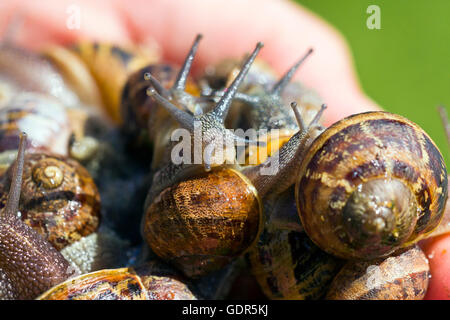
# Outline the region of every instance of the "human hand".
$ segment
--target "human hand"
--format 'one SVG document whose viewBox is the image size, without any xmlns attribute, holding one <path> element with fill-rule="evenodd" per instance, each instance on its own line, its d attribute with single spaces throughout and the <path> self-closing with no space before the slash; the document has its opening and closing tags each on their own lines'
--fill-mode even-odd
<svg viewBox="0 0 450 320">
<path fill-rule="evenodd" d="M 198 32 L 205 36 L 198 51 L 194 65 L 194 71 L 203 70 L 208 64 L 216 62 L 225 57 L 240 56 L 251 49 L 257 41 L 263 41 L 265 46 L 259 55 L 280 73 L 284 72 L 311 46 L 315 51 L 295 77 L 309 87 L 314 88 L 328 105 L 325 115 L 325 123 L 330 124 L 350 114 L 379 109 L 377 105 L 362 92 L 353 65 L 350 52 L 342 36 L 325 22 L 304 8 L 288 1 L 278 0 L 246 0 L 210 1 L 201 0 L 177 1 L 142 0 L 132 1 L 114 0 L 110 1 L 102 0 L 98 1 L 78 0 L 75 4 L 80 8 L 81 20 L 80 29 L 67 29 L 66 24 L 68 16 L 67 9 L 73 4 L 72 0 L 17 1 L 3 0 L 0 4 L 0 35 L 13 16 L 19 14 L 25 23 L 13 38 L 18 45 L 36 49 L 47 43 L 69 43 L 82 39 L 88 39 L 113 42 L 119 44 L 134 43 L 147 44 L 154 40 L 161 45 L 164 58 L 170 61 L 181 63 L 190 47 L 191 41 Z M 429 298 L 450 298 L 450 279 L 445 272 L 439 270 L 450 270 L 450 249 L 448 255 L 442 254 L 431 261 L 432 273 Z M 450 236 L 443 236 L 436 239 L 435 245 L 424 246 L 426 252 L 437 246 L 441 249 L 450 248 Z"/>
</svg>

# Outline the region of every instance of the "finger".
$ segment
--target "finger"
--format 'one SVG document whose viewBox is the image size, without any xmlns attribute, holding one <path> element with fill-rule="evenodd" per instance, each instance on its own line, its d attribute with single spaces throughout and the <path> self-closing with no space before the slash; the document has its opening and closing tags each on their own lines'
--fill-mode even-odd
<svg viewBox="0 0 450 320">
<path fill-rule="evenodd" d="M 164 48 L 168 59 L 179 62 L 183 59 L 195 34 L 201 32 L 205 34 L 205 39 L 201 46 L 195 66 L 198 70 L 224 57 L 238 56 L 252 48 L 255 42 L 261 40 L 267 45 L 261 54 L 281 74 L 310 47 L 315 48 L 315 53 L 296 76 L 308 86 L 317 90 L 329 107 L 325 116 L 328 124 L 353 113 L 377 109 L 377 105 L 363 94 L 354 71 L 350 53 L 340 35 L 320 19 L 299 6 L 286 1 L 254 0 L 231 0 L 227 2 L 198 0 L 184 1 L 138 0 L 131 4 L 127 1 L 102 1 L 93 3 L 86 0 L 77 1 L 82 18 L 80 29 L 70 29 L 66 26 L 68 17 L 67 10 L 71 4 L 71 0 L 38 2 L 28 1 L 17 4 L 11 1 L 4 0 L 0 13 L 0 17 L 20 11 L 26 22 L 19 39 L 20 43 L 33 47 L 48 41 L 68 42 L 81 38 L 87 37 L 92 39 L 124 43 L 131 39 L 144 42 L 154 38 L 160 42 Z"/>
<path fill-rule="evenodd" d="M 450 234 L 446 234 L 441 236 L 430 239 L 424 242 L 421 246 L 429 261 L 431 277 L 427 292 L 425 299 L 430 300 L 450 300 L 450 272 L 449 274 L 450 266 Z"/>
<path fill-rule="evenodd" d="M 117 9 L 107 0 L 94 1 L 80 0 L 75 2 L 71 0 L 60 0 L 56 1 L 48 0 L 35 1 L 31 0 L 16 1 L 8 0 L 2 0 L 0 3 L 0 34 L 1 36 L 13 19 L 20 19 L 19 27 L 14 31 L 13 40 L 18 45 L 33 49 L 39 49 L 43 44 L 50 43 L 70 43 L 80 39 L 89 39 L 107 41 L 118 43 L 127 43 L 129 40 L 129 34 Z"/>
<path fill-rule="evenodd" d="M 197 0 L 183 1 L 151 1 L 137 0 L 133 6 L 128 6 L 126 1 L 117 1 L 125 13 L 128 26 L 138 40 L 143 41 L 149 36 L 154 37 L 163 47 L 168 59 L 181 62 L 197 32 L 203 33 L 204 37 L 199 49 L 194 66 L 198 70 L 225 57 L 240 56 L 251 49 L 257 41 L 263 41 L 265 46 L 259 55 L 266 60 L 281 74 L 312 46 L 315 52 L 301 68 L 296 77 L 308 86 L 317 90 L 329 107 L 326 112 L 327 125 L 353 113 L 379 109 L 379 107 L 362 92 L 355 73 L 351 55 L 342 37 L 333 28 L 305 9 L 288 1 L 254 0 L 231 0 L 226 2 Z"/>
</svg>

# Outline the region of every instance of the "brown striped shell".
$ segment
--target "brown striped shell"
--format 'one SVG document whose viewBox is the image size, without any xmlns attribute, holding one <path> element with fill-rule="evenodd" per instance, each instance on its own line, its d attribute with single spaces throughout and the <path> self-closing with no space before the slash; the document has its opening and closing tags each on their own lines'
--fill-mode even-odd
<svg viewBox="0 0 450 320">
<path fill-rule="evenodd" d="M 308 237 L 304 232 L 287 229 L 281 229 L 269 219 L 256 245 L 249 250 L 248 257 L 252 272 L 267 298 L 272 299 L 286 299 L 293 300 L 318 299 L 324 296 L 332 280 L 342 265 L 341 261 L 318 248 Z M 279 195 L 273 202 L 266 202 L 265 208 L 272 216 L 275 211 L 286 211 L 281 215 L 288 216 L 294 216 L 297 211 L 294 195 L 294 186 Z"/>
<path fill-rule="evenodd" d="M 428 286 L 430 273 L 428 261 L 421 249 L 417 245 L 406 250 L 402 250 L 384 259 L 377 259 L 373 261 L 350 261 L 345 265 L 334 279 L 326 296 L 326 299 L 333 300 L 422 300 L 426 294 Z"/>
<path fill-rule="evenodd" d="M 106 269 L 82 275 L 68 280 L 52 288 L 41 295 L 36 299 L 41 300 L 195 300 L 196 298 L 189 289 L 186 284 L 180 281 L 179 277 L 170 275 L 162 274 L 154 271 L 154 266 L 150 263 L 139 268 Z"/>
<path fill-rule="evenodd" d="M 150 63 L 154 63 L 159 60 L 159 55 L 156 48 L 148 50 L 138 47 L 121 47 L 108 43 L 86 42 L 79 42 L 70 49 L 66 49 L 59 47 L 49 47 L 45 49 L 43 54 L 52 62 L 56 65 L 66 80 L 80 97 L 82 101 L 90 103 L 96 103 L 100 100 L 108 115 L 117 123 L 122 123 L 120 112 L 120 106 L 121 92 L 126 81 L 129 75 L 140 68 Z M 91 86 L 95 83 L 95 88 Z"/>
<path fill-rule="evenodd" d="M 301 300 L 319 299 L 324 296 L 328 287 L 341 266 L 339 259 L 327 254 L 312 243 L 304 232 L 300 232 L 284 230 L 280 230 L 273 228 L 265 228 L 257 245 L 249 253 L 249 258 L 253 273 L 263 291 L 267 298 L 272 299 Z"/>
<path fill-rule="evenodd" d="M 311 146 L 301 165 L 301 172 L 296 184 L 296 202 L 304 229 L 313 241 L 321 248 L 330 253 L 343 258 L 372 259 L 390 254 L 395 250 L 420 240 L 437 227 L 442 217 L 447 197 L 447 177 L 446 168 L 441 154 L 432 140 L 420 127 L 403 117 L 385 112 L 369 112 L 351 116 L 335 124 L 320 135 Z"/>
<path fill-rule="evenodd" d="M 190 277 L 196 277 L 221 268 L 242 254 L 252 246 L 257 239 L 263 224 L 261 204 L 254 187 L 243 175 L 232 169 L 223 169 L 201 174 L 184 180 L 162 191 L 146 209 L 144 219 L 144 233 L 146 241 L 158 256 L 174 265 Z"/>
<path fill-rule="evenodd" d="M 22 220 L 40 234 L 59 250 L 93 232 L 98 228 L 100 217 L 100 197 L 96 185 L 87 171 L 75 161 L 61 156 L 35 153 L 26 155 L 24 169 L 20 204 L 19 208 Z M 11 167 L 3 177 L 3 182 L 0 186 L 0 206 L 5 205 L 12 172 Z"/>
<path fill-rule="evenodd" d="M 155 169 L 162 166 L 161 161 L 170 157 L 170 138 L 173 130 L 179 127 L 177 123 L 164 108 L 160 107 L 154 100 L 148 97 L 147 93 L 147 89 L 151 86 L 150 82 L 146 79 L 146 75 L 150 74 L 158 80 L 164 88 L 169 89 L 173 84 L 176 79 L 177 73 L 177 69 L 171 65 L 165 64 L 152 64 L 140 69 L 129 76 L 122 92 L 120 113 L 123 120 L 123 128 L 132 143 L 136 145 L 148 144 L 152 146 L 153 150 L 152 168 Z M 185 90 L 189 95 L 195 96 L 199 96 L 199 90 L 195 83 L 188 78 Z M 182 109 L 184 109 L 176 103 L 180 102 L 176 97 L 173 102 Z"/>
</svg>

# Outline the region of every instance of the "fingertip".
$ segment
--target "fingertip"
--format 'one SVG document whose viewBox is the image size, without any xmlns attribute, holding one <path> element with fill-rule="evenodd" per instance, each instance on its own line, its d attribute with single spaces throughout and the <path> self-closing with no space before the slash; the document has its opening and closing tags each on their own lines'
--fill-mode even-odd
<svg viewBox="0 0 450 320">
<path fill-rule="evenodd" d="M 445 234 L 443 235 L 429 239 L 421 244 L 422 249 L 429 260 L 431 276 L 425 300 L 450 300 L 450 234 Z"/>
</svg>

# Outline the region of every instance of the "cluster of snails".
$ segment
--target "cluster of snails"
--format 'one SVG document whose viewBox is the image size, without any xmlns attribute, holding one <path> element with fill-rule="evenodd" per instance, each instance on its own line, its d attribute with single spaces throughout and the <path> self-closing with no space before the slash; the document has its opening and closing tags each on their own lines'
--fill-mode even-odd
<svg viewBox="0 0 450 320">
<path fill-rule="evenodd" d="M 226 298 L 234 279 L 244 270 L 250 270 L 266 297 L 273 299 L 422 299 L 426 293 L 429 275 L 428 261 L 416 242 L 429 236 L 448 231 L 438 227 L 443 218 L 447 195 L 447 173 L 442 156 L 434 143 L 420 127 L 403 117 L 385 112 L 371 112 L 353 115 L 325 129 L 321 124 L 321 117 L 326 107 L 316 93 L 291 79 L 310 54 L 311 49 L 281 77 L 257 56 L 263 45 L 258 43 L 252 53 L 243 59 L 228 59 L 208 68 L 198 79 L 189 74 L 201 38 L 198 34 L 181 68 L 160 62 L 155 52 L 100 43 L 81 43 L 71 47 L 51 46 L 39 53 L 31 53 L 5 40 L 0 47 L 0 299 L 179 299 Z M 183 158 L 200 152 L 202 161 L 191 163 L 173 161 L 174 150 L 173 131 L 182 128 L 194 137 L 181 152 Z M 264 143 L 254 137 L 241 136 L 231 129 L 253 129 L 265 132 Z"/>
</svg>

